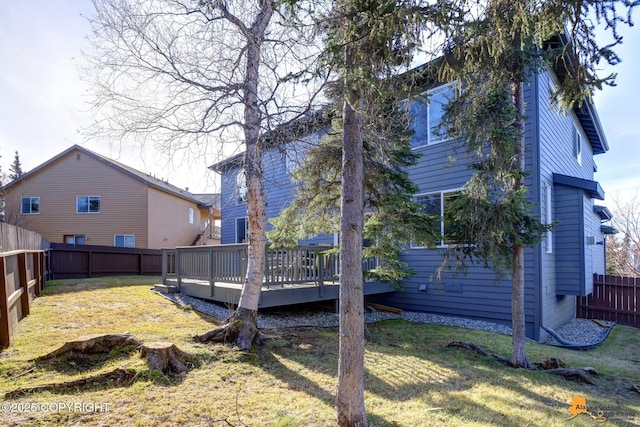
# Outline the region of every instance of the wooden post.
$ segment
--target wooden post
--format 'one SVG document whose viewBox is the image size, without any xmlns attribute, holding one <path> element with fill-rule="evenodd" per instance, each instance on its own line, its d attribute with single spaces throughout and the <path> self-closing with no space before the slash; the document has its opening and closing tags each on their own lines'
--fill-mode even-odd
<svg viewBox="0 0 640 427">
<path fill-rule="evenodd" d="M 87 270 L 88 268 L 87 274 L 89 278 L 92 277 L 92 256 L 93 252 L 92 251 L 88 251 L 87 254 L 88 259 L 87 264 Z"/>
<path fill-rule="evenodd" d="M 177 285 L 178 291 L 180 291 L 181 285 L 181 258 L 180 254 L 181 254 L 180 250 L 176 247 L 175 258 L 175 271 L 177 279 Z"/>
<path fill-rule="evenodd" d="M 43 283 L 44 278 L 43 263 L 43 253 L 44 252 L 40 251 L 33 254 L 34 272 L 34 276 L 36 280 L 35 291 L 36 296 L 40 296 L 43 288 L 44 288 Z"/>
<path fill-rule="evenodd" d="M 29 285 L 27 277 L 27 273 L 26 252 L 22 252 L 17 254 L 18 264 L 18 278 L 20 286 L 23 291 L 21 297 L 22 318 L 30 314 L 30 304 Z"/>
<path fill-rule="evenodd" d="M 0 346 L 5 347 L 9 346 L 10 342 L 10 323 L 8 305 L 8 299 L 6 285 L 6 260 L 4 255 L 0 255 Z"/>
<path fill-rule="evenodd" d="M 208 249 L 208 263 L 209 277 L 210 295 L 212 298 L 215 294 L 215 290 L 214 265 L 214 261 L 213 248 Z"/>
<path fill-rule="evenodd" d="M 318 261 L 319 286 L 319 297 L 322 298 L 324 297 L 324 276 L 325 272 L 324 268 L 325 260 L 325 255 L 320 252 L 316 252 L 316 258 Z"/>
<path fill-rule="evenodd" d="M 167 283 L 167 279 L 169 266 L 168 251 L 167 249 L 162 249 L 161 255 L 162 271 L 162 284 L 166 285 Z"/>
</svg>

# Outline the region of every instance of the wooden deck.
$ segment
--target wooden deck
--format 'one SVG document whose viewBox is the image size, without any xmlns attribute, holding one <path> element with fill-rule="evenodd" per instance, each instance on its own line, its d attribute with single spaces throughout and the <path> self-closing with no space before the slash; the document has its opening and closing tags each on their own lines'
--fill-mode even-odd
<svg viewBox="0 0 640 427">
<path fill-rule="evenodd" d="M 265 254 L 266 270 L 258 307 L 265 308 L 315 302 L 337 300 L 339 296 L 339 257 L 327 247 L 309 246 L 287 249 L 267 250 Z M 247 245 L 225 245 L 190 247 L 179 247 L 175 249 L 163 249 L 162 265 L 163 273 L 163 286 L 174 288 L 187 295 L 231 305 L 238 305 L 246 271 Z M 395 288 L 391 284 L 366 280 L 364 287 L 364 295 L 370 295 L 393 292 Z M 373 268 L 378 261 L 373 259 L 363 262 L 363 270 Z"/>
<path fill-rule="evenodd" d="M 320 286 L 317 283 L 308 283 L 288 284 L 280 286 L 272 286 L 263 285 L 260 296 L 259 308 L 269 308 L 290 305 L 326 301 L 339 300 L 339 282 L 331 283 Z M 166 285 L 175 286 L 177 290 L 187 295 L 234 306 L 238 304 L 242 288 L 242 284 L 232 283 L 216 283 L 212 286 L 209 282 L 200 280 L 182 279 L 179 287 L 176 279 L 168 279 Z M 371 295 L 391 292 L 395 289 L 391 284 L 379 282 L 365 282 L 365 295 Z"/>
</svg>

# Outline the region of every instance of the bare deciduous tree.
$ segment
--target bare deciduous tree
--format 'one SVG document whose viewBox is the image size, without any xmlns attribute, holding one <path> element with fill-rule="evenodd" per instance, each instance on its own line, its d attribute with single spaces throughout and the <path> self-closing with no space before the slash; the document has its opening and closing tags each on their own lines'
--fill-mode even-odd
<svg viewBox="0 0 640 427">
<path fill-rule="evenodd" d="M 305 38 L 304 27 L 287 25 L 287 16 L 292 7 L 281 2 L 264 0 L 245 1 L 131 0 L 94 0 L 96 14 L 88 19 L 92 26 L 92 51 L 87 53 L 90 75 L 94 81 L 97 121 L 91 130 L 93 134 L 111 138 L 153 140 L 158 148 L 172 154 L 179 150 L 223 151 L 223 147 L 244 145 L 243 167 L 247 185 L 248 244 L 248 267 L 238 308 L 224 326 L 196 337 L 201 340 L 230 341 L 244 349 L 250 348 L 259 337 L 256 323 L 258 302 L 263 279 L 265 240 L 265 200 L 263 184 L 262 157 L 266 135 L 275 128 L 295 120 L 309 111 L 318 93 L 316 80 L 300 78 L 315 59 L 317 48 Z"/>
<path fill-rule="evenodd" d="M 623 197 L 619 195 L 613 197 L 611 207 L 613 217 L 611 222 L 615 229 L 618 230 L 619 234 L 607 237 L 607 272 L 610 274 L 623 276 L 640 277 L 640 204 L 638 201 L 639 191 L 637 188 L 632 197 Z"/>
</svg>

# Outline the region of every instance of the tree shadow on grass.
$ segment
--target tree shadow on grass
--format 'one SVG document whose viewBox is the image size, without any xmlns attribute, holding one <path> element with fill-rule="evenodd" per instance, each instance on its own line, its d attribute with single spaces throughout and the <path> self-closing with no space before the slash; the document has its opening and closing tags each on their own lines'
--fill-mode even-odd
<svg viewBox="0 0 640 427">
<path fill-rule="evenodd" d="M 451 329 L 442 330 L 444 336 L 429 335 L 429 326 L 424 325 L 414 332 L 425 333 L 424 337 L 394 334 L 394 329 L 387 326 L 370 328 L 377 342 L 366 344 L 365 385 L 369 415 L 371 426 L 393 426 L 402 424 L 402 414 L 394 414 L 393 411 L 424 411 L 426 424 L 462 420 L 488 425 L 526 425 L 547 420 L 563 420 L 571 416 L 569 403 L 573 395 L 592 395 L 595 391 L 588 386 L 543 373 L 505 367 L 491 358 L 482 357 L 472 353 L 445 347 L 451 338 Z M 330 380 L 336 382 L 338 342 L 336 329 L 310 330 L 291 329 L 278 331 L 267 335 L 266 345 L 259 352 L 262 368 L 293 390 L 304 392 L 330 405 L 334 404 L 335 396 L 327 391 L 326 378 L 324 387 L 312 377 L 316 374 L 330 375 Z M 531 383 L 547 383 L 550 389 L 556 387 L 568 390 L 565 400 L 528 389 Z M 617 420 L 618 425 L 629 426 L 633 423 Z"/>
</svg>

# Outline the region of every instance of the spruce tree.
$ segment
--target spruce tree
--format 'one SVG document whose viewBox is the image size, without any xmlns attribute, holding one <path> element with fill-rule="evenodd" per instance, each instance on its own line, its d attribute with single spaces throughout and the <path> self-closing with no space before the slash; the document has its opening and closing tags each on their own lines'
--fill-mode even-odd
<svg viewBox="0 0 640 427">
<path fill-rule="evenodd" d="M 489 0 L 479 14 L 476 1 L 442 2 L 440 24 L 446 36 L 443 59 L 432 64 L 442 81 L 460 81 L 459 97 L 449 104 L 442 128 L 448 134 L 465 142 L 474 174 L 454 204 L 455 220 L 451 238 L 460 244 L 450 248 L 450 255 L 462 269 L 471 261 L 478 261 L 495 269 L 500 274 L 510 274 L 512 279 L 512 315 L 513 343 L 511 365 L 518 367 L 532 367 L 526 356 L 525 341 L 524 292 L 524 248 L 537 244 L 546 228 L 532 212 L 532 206 L 527 197 L 525 163 L 523 86 L 531 76 L 548 69 L 563 69 L 566 75 L 553 99 L 567 110 L 586 101 L 596 89 L 611 83 L 614 76 L 597 76 L 598 62 L 606 61 L 613 65 L 619 60 L 612 48 L 622 41 L 616 31 L 617 24 L 630 23 L 630 12 L 637 3 L 596 1 L 540 2 L 504 0 Z M 595 38 L 595 22 L 603 22 L 611 32 L 614 42 L 606 46 L 599 46 Z M 597 21 L 589 19 L 592 14 Z"/>
<path fill-rule="evenodd" d="M 9 177 L 12 181 L 20 177 L 24 173 L 22 169 L 22 166 L 20 160 L 18 151 L 16 149 L 15 153 L 14 160 L 12 164 L 9 169 L 10 171 Z"/>
</svg>

